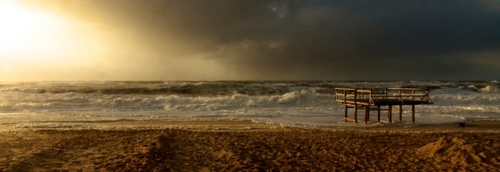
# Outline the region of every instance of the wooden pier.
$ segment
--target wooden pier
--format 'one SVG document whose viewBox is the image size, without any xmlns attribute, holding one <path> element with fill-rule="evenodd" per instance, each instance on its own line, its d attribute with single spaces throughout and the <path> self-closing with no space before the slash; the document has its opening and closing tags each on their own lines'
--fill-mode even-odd
<svg viewBox="0 0 500 172">
<path fill-rule="evenodd" d="M 393 106 L 399 106 L 399 121 L 402 121 L 403 106 L 411 106 L 411 112 L 412 122 L 415 123 L 415 105 L 424 104 L 433 104 L 433 103 L 429 96 L 429 89 L 419 88 L 335 88 L 335 101 L 342 103 L 345 107 L 344 121 L 349 121 L 358 122 L 357 114 L 360 109 L 364 109 L 364 122 L 367 123 L 370 119 L 370 111 L 377 111 L 377 121 L 380 122 L 380 117 L 381 111 L 387 111 L 387 119 L 390 124 L 393 120 L 392 118 Z M 348 118 L 348 109 L 354 108 L 353 118 Z"/>
</svg>

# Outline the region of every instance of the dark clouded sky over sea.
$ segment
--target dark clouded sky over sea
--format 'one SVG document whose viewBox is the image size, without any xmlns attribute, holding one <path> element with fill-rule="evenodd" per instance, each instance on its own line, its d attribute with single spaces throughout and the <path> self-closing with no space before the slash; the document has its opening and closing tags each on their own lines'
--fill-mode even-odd
<svg viewBox="0 0 500 172">
<path fill-rule="evenodd" d="M 80 0 L 76 1 L 58 0 L 1 0 L 0 5 L 0 20 L 2 24 L 0 46 L 0 80 L 487 80 L 500 79 L 500 0 L 422 0 L 414 1 L 392 0 L 286 0 L 281 1 L 265 0 Z"/>
</svg>

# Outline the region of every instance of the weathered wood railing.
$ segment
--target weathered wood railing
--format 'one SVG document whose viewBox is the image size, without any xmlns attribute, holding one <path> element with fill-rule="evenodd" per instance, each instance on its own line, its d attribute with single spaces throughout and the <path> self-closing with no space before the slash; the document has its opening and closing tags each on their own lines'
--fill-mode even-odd
<svg viewBox="0 0 500 172">
<path fill-rule="evenodd" d="M 380 110 L 388 110 L 388 121 L 392 123 L 392 105 L 399 105 L 399 117 L 401 121 L 402 119 L 403 105 L 412 105 L 412 122 L 415 122 L 415 105 L 422 104 L 431 104 L 433 103 L 429 96 L 429 89 L 419 88 L 335 88 L 335 101 L 339 102 L 345 105 L 345 120 L 352 120 L 357 123 L 357 113 L 358 107 L 363 107 L 365 110 L 365 122 L 369 121 L 369 111 L 374 109 L 370 107 L 376 107 L 378 114 L 378 121 L 380 121 Z M 347 117 L 348 115 L 348 108 L 354 108 L 354 118 L 352 119 Z M 381 109 L 381 106 L 388 106 L 388 109 Z"/>
</svg>

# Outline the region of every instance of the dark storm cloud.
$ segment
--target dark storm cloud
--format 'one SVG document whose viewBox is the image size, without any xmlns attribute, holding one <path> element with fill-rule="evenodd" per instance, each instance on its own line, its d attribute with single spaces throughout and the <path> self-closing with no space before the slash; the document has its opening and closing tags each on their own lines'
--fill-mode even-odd
<svg viewBox="0 0 500 172">
<path fill-rule="evenodd" d="M 498 79 L 500 67 L 500 1 L 436 1 L 432 0 L 412 1 L 381 0 L 377 1 L 331 1 L 311 0 L 307 1 L 227 0 L 164 0 L 152 1 L 112 0 L 98 1 L 87 0 L 78 2 L 91 4 L 84 8 L 98 15 L 102 20 L 123 31 L 125 36 L 132 37 L 136 44 L 144 45 L 157 55 L 148 58 L 162 64 L 173 58 L 180 60 L 201 53 L 204 59 L 214 61 L 227 72 L 237 75 L 231 79 L 372 79 Z M 225 75 L 216 78 L 226 79 Z M 483 61 L 488 61 L 489 65 L 485 65 Z"/>
</svg>

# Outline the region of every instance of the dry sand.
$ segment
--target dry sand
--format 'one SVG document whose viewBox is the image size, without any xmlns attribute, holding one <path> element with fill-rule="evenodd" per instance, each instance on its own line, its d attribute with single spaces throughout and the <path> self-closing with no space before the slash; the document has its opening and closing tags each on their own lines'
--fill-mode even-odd
<svg viewBox="0 0 500 172">
<path fill-rule="evenodd" d="M 201 121 L 192 122 L 149 123 L 145 124 L 134 123 L 134 125 L 163 125 L 178 126 L 165 129 L 151 129 L 51 130 L 40 130 L 8 131 L 0 132 L 0 171 L 266 171 L 354 171 L 439 171 L 443 170 L 490 171 L 500 171 L 500 123 L 496 121 L 470 122 L 463 128 L 453 125 L 400 127 L 396 125 L 388 125 L 381 127 L 357 128 L 350 129 L 328 128 L 291 128 L 251 123 L 247 121 Z M 122 125 L 125 123 L 113 123 L 108 125 Z M 183 125 L 192 127 L 178 128 Z"/>
</svg>

